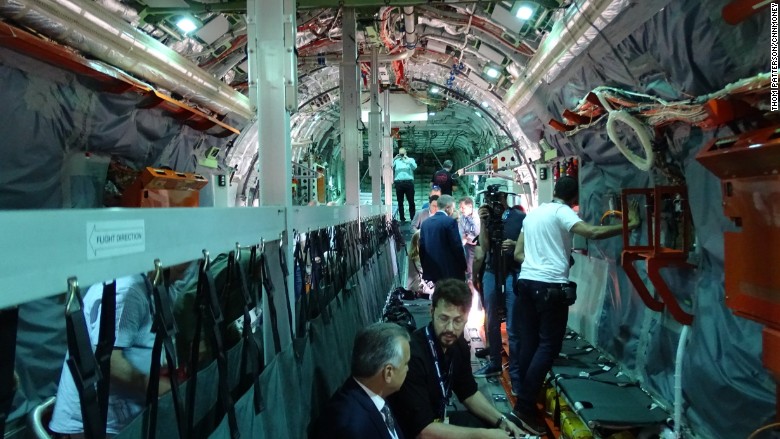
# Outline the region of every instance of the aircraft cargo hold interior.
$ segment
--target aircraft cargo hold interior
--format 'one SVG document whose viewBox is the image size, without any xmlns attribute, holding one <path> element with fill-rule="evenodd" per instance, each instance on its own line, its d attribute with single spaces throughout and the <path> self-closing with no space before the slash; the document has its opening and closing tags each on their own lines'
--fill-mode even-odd
<svg viewBox="0 0 780 439">
<path fill-rule="evenodd" d="M 780 2 L 771 0 L 0 0 L 0 284 L 0 436 L 7 439 L 266 438 L 443 438 L 762 439 L 779 435 L 777 379 L 780 374 L 780 59 Z"/>
</svg>

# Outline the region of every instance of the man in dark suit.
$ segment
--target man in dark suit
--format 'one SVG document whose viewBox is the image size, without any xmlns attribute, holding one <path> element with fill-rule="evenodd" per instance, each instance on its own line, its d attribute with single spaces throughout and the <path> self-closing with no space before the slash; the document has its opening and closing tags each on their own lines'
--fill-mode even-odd
<svg viewBox="0 0 780 439">
<path fill-rule="evenodd" d="M 422 224 L 420 231 L 420 257 L 424 279 L 433 282 L 448 278 L 453 278 L 464 280 L 466 268 L 466 262 L 464 250 L 462 246 L 458 225 L 456 220 L 450 217 L 455 210 L 455 199 L 449 195 L 442 195 L 438 201 L 439 210 Z"/>
<path fill-rule="evenodd" d="M 352 355 L 352 375 L 332 397 L 310 430 L 310 439 L 362 439 L 366 438 L 387 439 L 404 439 L 401 429 L 397 427 L 389 406 L 385 402 L 385 398 L 400 389 L 407 375 L 410 356 L 409 333 L 398 325 L 391 323 L 377 323 L 365 327 L 356 337 Z"/>
</svg>

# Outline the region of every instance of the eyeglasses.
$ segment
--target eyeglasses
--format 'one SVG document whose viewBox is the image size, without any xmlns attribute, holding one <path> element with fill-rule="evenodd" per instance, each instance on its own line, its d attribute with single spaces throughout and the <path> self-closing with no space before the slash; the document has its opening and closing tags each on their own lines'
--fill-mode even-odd
<svg viewBox="0 0 780 439">
<path fill-rule="evenodd" d="M 446 327 L 451 323 L 454 328 L 460 328 L 464 326 L 467 320 L 461 317 L 457 317 L 452 319 L 445 315 L 442 314 L 435 318 L 442 326 Z"/>
</svg>

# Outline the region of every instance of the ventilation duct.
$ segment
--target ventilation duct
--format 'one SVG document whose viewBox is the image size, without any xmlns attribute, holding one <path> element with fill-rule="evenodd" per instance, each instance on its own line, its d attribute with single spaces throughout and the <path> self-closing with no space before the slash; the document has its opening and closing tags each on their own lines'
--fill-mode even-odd
<svg viewBox="0 0 780 439">
<path fill-rule="evenodd" d="M 191 62 L 153 38 L 138 31 L 126 22 L 95 3 L 87 0 L 0 0 L 0 15 L 29 27 L 60 43 L 77 49 L 87 54 L 135 75 L 153 84 L 221 114 L 233 114 L 248 120 L 254 117 L 248 98 L 208 74 Z"/>
<path fill-rule="evenodd" d="M 342 54 L 338 53 L 312 56 L 306 56 L 298 57 L 298 62 L 307 65 L 332 65 L 341 62 Z M 414 54 L 414 50 L 406 50 L 399 53 L 388 55 L 381 55 L 377 58 L 379 63 L 390 63 L 396 61 L 401 61 L 409 58 Z M 358 56 L 358 62 L 371 62 L 371 55 L 369 54 Z"/>
</svg>

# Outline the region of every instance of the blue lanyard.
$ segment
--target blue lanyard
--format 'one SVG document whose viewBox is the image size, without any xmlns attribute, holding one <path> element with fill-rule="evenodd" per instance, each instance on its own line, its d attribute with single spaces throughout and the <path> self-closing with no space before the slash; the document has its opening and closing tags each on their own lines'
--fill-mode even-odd
<svg viewBox="0 0 780 439">
<path fill-rule="evenodd" d="M 430 330 L 430 325 L 426 327 L 426 335 L 428 340 L 428 344 L 433 357 L 434 364 L 442 397 L 441 410 L 442 421 L 444 418 L 446 405 L 448 404 L 452 393 L 451 385 L 453 361 L 450 362 L 447 386 L 445 386 L 444 379 L 442 375 L 434 340 Z"/>
</svg>

